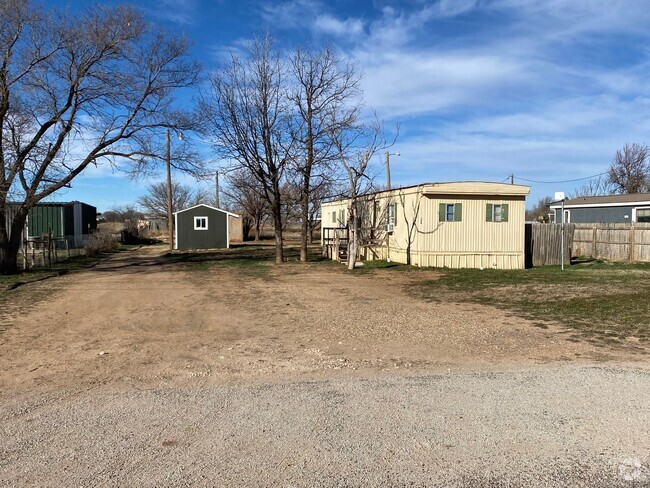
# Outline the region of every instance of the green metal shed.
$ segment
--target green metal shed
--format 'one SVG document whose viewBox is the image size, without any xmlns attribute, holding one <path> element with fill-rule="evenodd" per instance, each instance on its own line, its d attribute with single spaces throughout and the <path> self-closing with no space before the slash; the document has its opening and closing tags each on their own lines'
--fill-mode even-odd
<svg viewBox="0 0 650 488">
<path fill-rule="evenodd" d="M 184 250 L 230 248 L 229 217 L 239 218 L 239 216 L 221 209 L 207 205 L 202 204 L 179 211 L 175 213 L 175 249 Z"/>
<path fill-rule="evenodd" d="M 52 202 L 40 203 L 29 210 L 27 222 L 28 238 L 40 237 L 50 233 L 56 238 L 67 238 L 72 246 L 82 246 L 84 237 L 95 231 L 97 227 L 96 208 L 83 202 Z"/>
</svg>

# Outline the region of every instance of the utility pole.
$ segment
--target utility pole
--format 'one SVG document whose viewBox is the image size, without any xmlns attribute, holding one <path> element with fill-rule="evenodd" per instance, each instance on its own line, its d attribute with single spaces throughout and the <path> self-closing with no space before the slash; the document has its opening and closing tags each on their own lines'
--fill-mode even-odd
<svg viewBox="0 0 650 488">
<path fill-rule="evenodd" d="M 389 151 L 386 151 L 386 163 L 385 161 L 386 169 L 387 185 L 387 189 L 391 189 L 391 185 L 390 164 L 390 155 Z"/>
<path fill-rule="evenodd" d="M 172 195 L 171 166 L 171 151 L 170 130 L 167 128 L 166 135 L 166 159 L 167 181 L 167 213 L 168 221 L 169 243 L 169 248 L 171 252 L 174 248 L 174 223 L 173 218 Z"/>
<path fill-rule="evenodd" d="M 510 177 L 511 181 L 511 185 L 514 185 L 514 174 L 511 174 Z"/>
<path fill-rule="evenodd" d="M 399 152 L 395 153 L 391 153 L 387 150 L 385 154 L 386 158 L 385 163 L 386 167 L 387 187 L 387 189 L 391 189 L 391 183 L 390 164 L 390 156 L 393 155 L 400 156 Z"/>
<path fill-rule="evenodd" d="M 219 173 L 217 170 L 215 180 L 216 196 L 215 205 L 218 209 L 220 205 L 219 192 Z"/>
</svg>

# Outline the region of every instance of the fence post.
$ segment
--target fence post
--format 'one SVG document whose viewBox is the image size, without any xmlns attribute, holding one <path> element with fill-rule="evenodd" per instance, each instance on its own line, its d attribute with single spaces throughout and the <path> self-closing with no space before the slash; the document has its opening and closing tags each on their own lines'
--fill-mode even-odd
<svg viewBox="0 0 650 488">
<path fill-rule="evenodd" d="M 635 228 L 633 223 L 630 228 L 630 239 L 629 237 L 630 246 L 629 259 L 630 263 L 633 263 L 635 259 L 634 249 L 635 245 Z"/>
<path fill-rule="evenodd" d="M 592 257 L 593 259 L 597 259 L 597 228 L 594 224 L 593 231 L 593 248 Z"/>
<path fill-rule="evenodd" d="M 29 270 L 29 265 L 27 255 L 27 242 L 24 238 L 22 241 L 22 250 L 23 264 L 23 268 L 25 271 Z"/>
</svg>

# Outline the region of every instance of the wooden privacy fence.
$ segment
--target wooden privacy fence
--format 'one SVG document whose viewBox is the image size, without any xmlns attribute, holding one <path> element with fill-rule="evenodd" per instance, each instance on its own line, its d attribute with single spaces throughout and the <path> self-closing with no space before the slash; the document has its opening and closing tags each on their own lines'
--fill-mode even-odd
<svg viewBox="0 0 650 488">
<path fill-rule="evenodd" d="M 562 224 L 527 223 L 525 226 L 525 262 L 526 268 L 549 265 L 561 265 L 561 254 Z M 574 236 L 574 224 L 565 224 L 564 256 L 566 265 L 570 263 Z"/>
<path fill-rule="evenodd" d="M 650 262 L 650 223 L 620 224 L 575 224 L 575 230 L 573 256 L 582 257 L 591 257 L 595 259 L 601 259 L 615 261 L 644 262 Z"/>
</svg>

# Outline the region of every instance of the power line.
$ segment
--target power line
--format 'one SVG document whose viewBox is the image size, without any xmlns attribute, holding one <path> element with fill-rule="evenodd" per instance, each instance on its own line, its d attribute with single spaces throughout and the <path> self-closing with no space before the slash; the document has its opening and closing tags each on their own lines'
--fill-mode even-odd
<svg viewBox="0 0 650 488">
<path fill-rule="evenodd" d="M 560 181 L 543 181 L 528 179 L 517 176 L 515 178 L 522 181 L 541 184 L 554 184 L 569 183 L 579 181 L 586 180 L 598 177 L 607 174 L 607 171 L 598 174 L 586 177 Z M 505 181 L 510 178 L 510 176 L 504 180 Z"/>
</svg>

